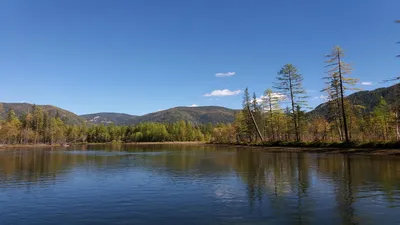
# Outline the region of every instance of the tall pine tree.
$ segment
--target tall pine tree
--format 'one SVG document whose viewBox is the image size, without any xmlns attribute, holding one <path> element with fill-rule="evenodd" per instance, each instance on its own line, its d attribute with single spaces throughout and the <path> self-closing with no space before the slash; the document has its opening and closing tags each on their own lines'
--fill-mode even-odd
<svg viewBox="0 0 400 225">
<path fill-rule="evenodd" d="M 348 126 L 345 107 L 344 100 L 345 94 L 345 90 L 354 89 L 350 87 L 354 85 L 358 82 L 358 79 L 351 78 L 346 76 L 346 75 L 350 74 L 352 69 L 350 65 L 342 61 L 344 55 L 344 51 L 339 46 L 335 46 L 330 54 L 326 55 L 327 60 L 325 61 L 326 67 L 330 69 L 327 71 L 328 75 L 323 79 L 326 79 L 328 86 L 322 91 L 327 91 L 331 101 L 335 101 L 337 104 L 337 114 L 342 118 L 340 122 L 342 124 L 339 126 L 344 128 L 344 138 L 346 142 L 350 141 Z"/>
<path fill-rule="evenodd" d="M 285 64 L 278 73 L 277 79 L 278 81 L 274 88 L 275 88 L 281 92 L 286 95 L 290 102 L 290 109 L 294 127 L 295 135 L 295 140 L 300 143 L 301 137 L 299 123 L 300 125 L 299 118 L 299 111 L 296 109 L 303 106 L 307 103 L 303 100 L 306 98 L 306 92 L 302 85 L 303 77 L 299 72 L 297 68 L 291 64 Z"/>
<path fill-rule="evenodd" d="M 262 117 L 262 110 L 261 106 L 258 102 L 255 91 L 253 94 L 251 107 L 251 111 L 253 115 L 254 123 L 255 129 L 256 127 L 257 132 L 263 133 L 259 128 L 261 123 Z M 256 135 L 256 141 L 258 136 L 259 135 Z"/>
</svg>

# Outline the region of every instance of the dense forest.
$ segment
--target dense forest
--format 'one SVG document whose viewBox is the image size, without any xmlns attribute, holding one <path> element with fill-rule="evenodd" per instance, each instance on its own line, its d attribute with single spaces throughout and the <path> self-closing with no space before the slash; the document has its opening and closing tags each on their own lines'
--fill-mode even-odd
<svg viewBox="0 0 400 225">
<path fill-rule="evenodd" d="M 34 144 L 41 143 L 50 144 L 79 143 L 83 142 L 94 143 L 117 142 L 152 142 L 175 141 L 209 141 L 213 130 L 213 125 L 209 124 L 199 125 L 194 125 L 188 122 L 182 121 L 166 124 L 150 122 L 141 123 L 137 125 L 123 126 L 117 126 L 112 124 L 107 126 L 102 124 L 98 125 L 84 123 L 79 125 L 66 124 L 58 114 L 52 117 L 40 107 L 33 105 L 29 113 L 18 117 L 11 108 L 7 113 L 6 119 L 0 122 L 0 143 L 5 144 Z M 2 111 L 1 104 L 0 111 Z"/>
</svg>

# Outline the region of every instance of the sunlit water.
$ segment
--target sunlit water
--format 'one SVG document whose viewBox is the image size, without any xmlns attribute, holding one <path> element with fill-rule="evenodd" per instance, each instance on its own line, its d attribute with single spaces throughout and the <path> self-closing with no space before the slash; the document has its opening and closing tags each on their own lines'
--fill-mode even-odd
<svg viewBox="0 0 400 225">
<path fill-rule="evenodd" d="M 269 153 L 254 149 L 227 147 L 176 145 L 155 145 L 151 146 L 86 146 L 77 148 L 52 150 L 13 150 L 0 152 L 0 225 L 35 224 L 161 224 L 301 224 L 381 224 L 385 225 L 400 224 L 400 157 L 356 155 L 283 153 Z"/>
</svg>

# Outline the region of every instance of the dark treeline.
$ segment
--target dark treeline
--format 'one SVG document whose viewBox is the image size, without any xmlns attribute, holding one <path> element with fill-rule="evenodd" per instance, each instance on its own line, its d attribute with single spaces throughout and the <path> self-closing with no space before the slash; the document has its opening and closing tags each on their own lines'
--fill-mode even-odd
<svg viewBox="0 0 400 225">
<path fill-rule="evenodd" d="M 322 91 L 326 95 L 328 111 L 327 115 L 310 115 L 306 113 L 307 107 L 307 98 L 306 90 L 302 87 L 303 77 L 296 67 L 291 64 L 284 65 L 278 73 L 277 82 L 273 87 L 266 90 L 261 98 L 257 100 L 255 92 L 251 98 L 247 87 L 244 93 L 243 102 L 243 109 L 237 115 L 233 124 L 220 125 L 214 129 L 212 142 L 224 143 L 297 142 L 377 142 L 400 141 L 400 84 L 394 88 L 395 103 L 389 105 L 382 96 L 377 106 L 371 111 L 365 110 L 366 107 L 352 103 L 345 98 L 347 90 L 359 90 L 353 87 L 359 80 L 349 77 L 352 68 L 344 60 L 344 51 L 338 46 L 333 48 L 332 52 L 326 56 L 326 65 L 327 71 L 326 76 L 322 77 L 325 82 L 325 87 Z M 391 80 L 398 80 L 397 77 Z"/>
<path fill-rule="evenodd" d="M 57 113 L 56 117 L 51 117 L 39 107 L 34 105 L 28 114 L 17 117 L 12 109 L 7 112 L 6 120 L 0 121 L 0 143 L 7 144 L 36 144 L 40 143 L 47 144 L 78 143 L 83 142 L 94 143 L 117 142 L 152 142 L 175 141 L 210 141 L 213 125 L 209 124 L 203 125 L 194 125 L 188 122 L 182 121 L 167 124 L 155 123 L 143 123 L 136 125 L 125 126 L 107 125 L 91 125 L 87 124 L 77 125 L 66 125 Z"/>
</svg>

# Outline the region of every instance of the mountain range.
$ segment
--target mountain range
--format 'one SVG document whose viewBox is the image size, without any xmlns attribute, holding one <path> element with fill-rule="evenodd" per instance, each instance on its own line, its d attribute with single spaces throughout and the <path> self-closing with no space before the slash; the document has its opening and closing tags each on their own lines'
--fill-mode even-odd
<svg viewBox="0 0 400 225">
<path fill-rule="evenodd" d="M 176 122 L 180 120 L 189 121 L 196 124 L 201 124 L 210 123 L 214 124 L 221 123 L 230 123 L 234 121 L 235 114 L 238 110 L 215 106 L 189 107 L 177 107 L 159 111 L 141 116 L 132 115 L 121 113 L 98 113 L 81 115 L 79 116 L 69 111 L 50 105 L 38 105 L 51 116 L 59 115 L 64 122 L 68 124 L 83 124 L 85 121 L 92 124 L 113 124 L 120 125 L 137 124 L 143 122 L 158 122 L 163 123 Z M 358 91 L 346 97 L 353 105 L 360 105 L 365 107 L 364 112 L 370 112 L 378 103 L 382 96 L 387 101 L 389 105 L 393 104 L 397 99 L 395 94 L 396 90 L 400 90 L 400 83 L 392 86 L 368 91 Z M 0 103 L 0 118 L 5 118 L 7 112 L 12 108 L 18 116 L 31 112 L 33 105 L 26 103 Z M 310 116 L 322 116 L 327 117 L 328 113 L 328 105 L 325 102 L 306 114 Z"/>
<path fill-rule="evenodd" d="M 226 108 L 217 106 L 203 106 L 201 107 L 177 107 L 165 110 L 163 110 L 141 116 L 136 116 L 127 114 L 117 113 L 99 113 L 82 115 L 80 116 L 89 122 L 97 124 L 108 124 L 113 123 L 117 125 L 136 124 L 143 122 L 158 122 L 163 123 L 176 122 L 182 120 L 189 121 L 195 124 L 201 124 L 210 123 L 214 124 L 221 123 L 229 123 L 233 122 L 236 110 Z"/>
<path fill-rule="evenodd" d="M 187 107 L 178 107 L 147 114 L 140 116 L 131 115 L 123 113 L 107 113 L 109 112 L 80 115 L 79 116 L 69 111 L 50 105 L 37 105 L 37 107 L 41 107 L 43 111 L 47 112 L 52 118 L 58 114 L 66 124 L 83 124 L 85 121 L 92 124 L 104 124 L 106 125 L 111 124 L 122 125 L 137 124 L 143 122 L 158 122 L 163 123 L 176 122 L 182 120 L 188 121 L 197 124 L 203 124 L 210 123 L 214 124 L 221 123 L 233 123 L 236 110 L 226 108 L 217 106 Z M 25 103 L 0 103 L 0 119 L 5 119 L 9 110 L 13 109 L 17 116 L 21 116 L 32 111 L 33 104 Z"/>
</svg>

